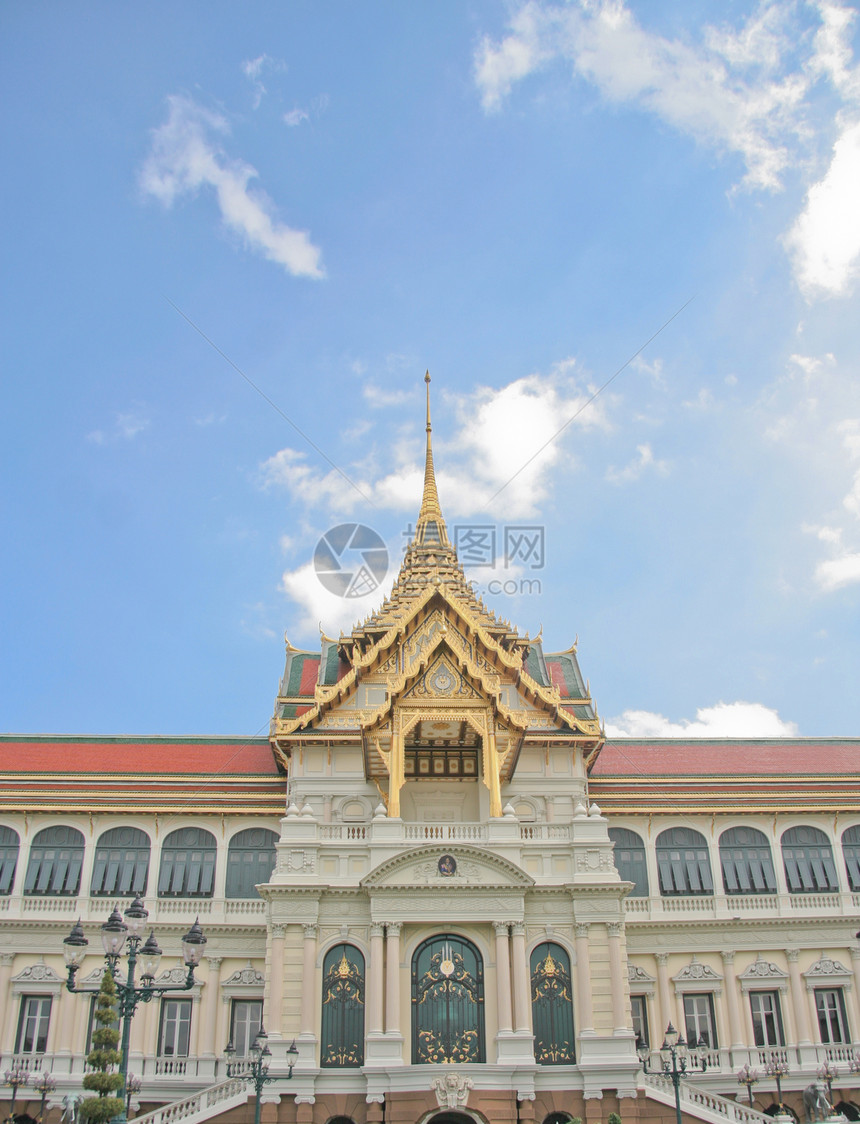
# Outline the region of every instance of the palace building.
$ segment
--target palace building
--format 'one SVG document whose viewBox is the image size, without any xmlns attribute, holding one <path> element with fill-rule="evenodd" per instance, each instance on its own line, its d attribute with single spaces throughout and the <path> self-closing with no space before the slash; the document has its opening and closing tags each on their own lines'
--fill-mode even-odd
<svg viewBox="0 0 860 1124">
<path fill-rule="evenodd" d="M 81 1089 L 104 961 L 99 931 L 108 914 L 140 896 L 164 954 L 152 982 L 172 989 L 140 1004 L 129 1024 L 129 1071 L 140 1079 L 130 1109 L 156 1124 L 245 1123 L 257 1108 L 265 1124 L 559 1124 L 604 1121 L 615 1111 L 625 1124 L 676 1120 L 760 1124 L 781 1102 L 801 1118 L 803 1090 L 822 1075 L 833 1101 L 853 1120 L 860 1111 L 860 739 L 700 740 L 607 740 L 574 648 L 552 654 L 481 603 L 466 579 L 443 518 L 434 475 L 428 393 L 426 465 L 419 517 L 392 591 L 365 621 L 311 653 L 288 646 L 268 739 L 3 736 L 0 743 L 0 1071 L 19 1075 L 5 1089 L 6 1111 L 19 1118 L 39 1116 L 38 1074 L 51 1074 L 57 1085 L 46 1100 L 53 1122 Z M 242 1065 L 263 1025 L 268 1036 L 269 1079 L 259 1091 L 230 1075 L 225 1046 Z M 688 1043 L 677 1087 L 663 1073 L 660 1048 L 670 1022 Z M 198 917 L 206 947 L 189 989 L 179 941 Z M 85 937 L 73 992 L 67 990 L 63 942 L 78 919 Z"/>
</svg>

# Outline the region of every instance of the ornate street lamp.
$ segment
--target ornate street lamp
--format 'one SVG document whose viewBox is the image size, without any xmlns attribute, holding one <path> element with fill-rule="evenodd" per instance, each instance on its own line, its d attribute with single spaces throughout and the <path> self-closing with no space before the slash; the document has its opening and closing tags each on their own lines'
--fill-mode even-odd
<svg viewBox="0 0 860 1124">
<path fill-rule="evenodd" d="M 40 1072 L 35 1075 L 32 1083 L 35 1091 L 40 1094 L 41 1099 L 39 1111 L 37 1118 L 40 1123 L 43 1120 L 47 1096 L 56 1089 L 57 1082 L 51 1073 L 46 1073 Z"/>
<path fill-rule="evenodd" d="M 790 1072 L 790 1068 L 787 1062 L 782 1060 L 773 1052 L 765 1068 L 766 1075 L 774 1078 L 777 1086 L 778 1105 L 781 1113 L 786 1112 L 782 1102 L 781 1085 L 781 1079 Z"/>
<path fill-rule="evenodd" d="M 635 1048 L 644 1072 L 648 1073 L 648 1065 L 650 1058 L 651 1051 L 649 1043 L 643 1040 L 642 1036 L 637 1034 L 635 1042 Z"/>
<path fill-rule="evenodd" d="M 261 1106 L 261 1094 L 266 1084 L 282 1076 L 287 1080 L 291 1079 L 298 1051 L 294 1040 L 287 1051 L 289 1066 L 287 1075 L 270 1075 L 268 1062 L 271 1057 L 271 1052 L 267 1043 L 268 1036 L 262 1026 L 249 1050 L 249 1059 L 235 1060 L 235 1050 L 232 1040 L 228 1042 L 224 1052 L 227 1063 L 227 1075 L 253 1084 L 255 1092 L 255 1105 L 254 1124 L 260 1124 Z"/>
<path fill-rule="evenodd" d="M 832 1089 L 833 1082 L 838 1075 L 838 1066 L 834 1064 L 828 1059 L 817 1069 L 817 1076 L 819 1080 L 826 1083 L 828 1092 L 827 1096 L 828 1102 L 832 1105 L 833 1102 Z"/>
<path fill-rule="evenodd" d="M 116 907 L 101 930 L 106 966 L 116 983 L 119 1013 L 122 1026 L 120 1073 L 124 1082 L 116 1094 L 122 1103 L 122 1110 L 114 1119 L 115 1124 L 127 1124 L 127 1097 L 128 1063 L 131 1022 L 139 1003 L 147 1002 L 168 992 L 189 990 L 195 985 L 194 972 L 202 956 L 207 941 L 197 919 L 182 939 L 182 953 L 187 972 L 184 982 L 179 984 L 155 985 L 155 977 L 162 954 L 153 932 L 143 941 L 148 915 L 141 898 L 137 895 L 121 917 Z M 91 994 L 90 990 L 74 987 L 75 976 L 83 961 L 89 944 L 79 919 L 63 942 L 67 971 L 66 987 L 71 992 Z M 126 979 L 120 979 L 119 963 L 124 949 L 127 963 Z M 135 982 L 136 969 L 140 967 L 140 985 Z"/>
<path fill-rule="evenodd" d="M 683 1038 L 670 1022 L 667 1027 L 660 1052 L 663 1064 L 663 1074 L 671 1080 L 674 1088 L 676 1113 L 676 1124 L 682 1124 L 682 1117 L 680 1099 L 680 1081 L 687 1071 L 687 1044 Z"/>
<path fill-rule="evenodd" d="M 18 1089 L 26 1085 L 29 1079 L 29 1074 L 21 1065 L 17 1065 L 12 1068 L 5 1071 L 4 1078 L 4 1084 L 12 1088 L 12 1100 L 7 1121 L 11 1123 L 15 1118 L 15 1114 L 14 1110 Z"/>
<path fill-rule="evenodd" d="M 754 1106 L 753 1089 L 753 1085 L 759 1082 L 757 1070 L 751 1068 L 747 1062 L 738 1072 L 737 1077 L 738 1083 L 746 1086 L 748 1093 L 750 1107 Z"/>
<path fill-rule="evenodd" d="M 128 1074 L 126 1081 L 126 1117 L 128 1117 L 130 1110 L 130 1104 L 132 1096 L 139 1094 L 142 1088 L 142 1078 L 133 1074 Z"/>
</svg>

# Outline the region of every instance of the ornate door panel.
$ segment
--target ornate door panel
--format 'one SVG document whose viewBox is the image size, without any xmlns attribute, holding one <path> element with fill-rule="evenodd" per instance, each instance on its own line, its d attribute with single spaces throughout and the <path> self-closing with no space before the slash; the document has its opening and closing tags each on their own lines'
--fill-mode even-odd
<svg viewBox="0 0 860 1124">
<path fill-rule="evenodd" d="M 457 936 L 441 935 L 424 941 L 415 952 L 412 965 L 412 1064 L 485 1062 L 483 968 L 481 956 L 471 943 Z"/>
<path fill-rule="evenodd" d="M 364 1064 L 364 958 L 358 949 L 348 944 L 339 944 L 330 949 L 325 958 L 323 971 L 321 1045 L 321 1067 L 358 1067 Z"/>
<path fill-rule="evenodd" d="M 562 947 L 554 943 L 542 943 L 533 950 L 530 961 L 535 1060 L 540 1064 L 574 1064 L 575 1056 L 570 963 L 568 955 Z"/>
</svg>

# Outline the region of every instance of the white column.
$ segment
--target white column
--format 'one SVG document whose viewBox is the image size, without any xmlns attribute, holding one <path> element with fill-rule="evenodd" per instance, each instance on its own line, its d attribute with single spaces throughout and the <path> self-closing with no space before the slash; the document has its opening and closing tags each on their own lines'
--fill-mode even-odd
<svg viewBox="0 0 860 1124">
<path fill-rule="evenodd" d="M 656 954 L 658 990 L 660 1010 L 660 1024 L 658 1028 L 658 1033 L 652 1044 L 655 1049 L 659 1049 L 664 1037 L 666 1028 L 669 1022 L 676 1022 L 673 1016 L 667 965 L 669 954 L 662 952 Z"/>
<path fill-rule="evenodd" d="M 14 1042 L 10 1040 L 14 1029 L 12 1025 L 15 1020 L 6 1017 L 6 1013 L 9 997 L 11 973 L 14 959 L 14 953 L 1 953 L 0 958 L 0 1033 L 2 1033 L 2 1040 L 0 1040 L 0 1049 L 4 1053 L 11 1053 L 14 1049 Z"/>
<path fill-rule="evenodd" d="M 850 950 L 854 980 L 853 995 L 855 1010 L 855 1026 L 860 1028 L 860 949 L 852 946 Z"/>
<path fill-rule="evenodd" d="M 581 1033 L 593 1034 L 593 1007 L 588 939 L 589 925 L 584 923 L 576 923 L 575 928 L 575 943 L 577 959 L 576 972 L 577 980 L 578 1012 L 578 1022 Z"/>
<path fill-rule="evenodd" d="M 367 991 L 368 1034 L 382 1034 L 383 1016 L 383 969 L 384 929 L 383 925 L 374 923 L 370 929 L 370 956 L 369 975 Z"/>
<path fill-rule="evenodd" d="M 526 952 L 524 922 L 515 922 L 512 926 L 512 969 L 515 1031 L 519 1032 L 531 1033 L 531 1021 L 529 976 Z"/>
<path fill-rule="evenodd" d="M 513 1029 L 512 1020 L 512 1006 L 509 939 L 509 923 L 505 922 L 494 922 L 497 986 L 498 1030 L 502 1033 L 511 1033 Z"/>
<path fill-rule="evenodd" d="M 811 1045 L 810 1026 L 805 985 L 799 970 L 799 950 L 790 948 L 787 952 L 791 990 L 792 1007 L 794 1014 L 798 1037 L 798 1045 Z"/>
<path fill-rule="evenodd" d="M 728 1012 L 730 1039 L 732 1048 L 745 1046 L 745 1037 L 740 1016 L 738 1000 L 737 981 L 734 967 L 735 951 L 721 951 L 723 965 L 726 1000 Z"/>
<path fill-rule="evenodd" d="M 205 1057 L 215 1057 L 215 1037 L 220 989 L 220 971 L 223 958 L 211 956 L 206 958 L 208 969 L 208 973 L 201 1003 L 200 1017 L 202 1022 L 202 1027 L 200 1039 L 200 1054 Z"/>
<path fill-rule="evenodd" d="M 621 937 L 623 930 L 623 925 L 619 922 L 607 924 L 608 936 L 611 999 L 614 1032 L 622 1032 L 630 1029 L 631 1016 L 629 1012 L 629 1006 L 625 1004 L 625 990 L 624 985 L 626 974 L 623 969 L 621 951 Z"/>
<path fill-rule="evenodd" d="M 400 943 L 401 923 L 386 923 L 386 990 L 385 1029 L 388 1034 L 399 1035 L 400 1031 L 400 962 L 401 956 Z"/>
<path fill-rule="evenodd" d="M 283 997 L 283 976 L 285 933 L 285 926 L 280 924 L 272 924 L 269 931 L 269 975 L 268 984 L 264 992 L 264 1026 L 271 1035 L 280 1035 L 282 1031 Z"/>
<path fill-rule="evenodd" d="M 317 947 L 317 926 L 313 924 L 304 924 L 303 929 L 303 973 L 301 995 L 301 1018 L 300 1031 L 303 1036 L 313 1036 L 315 1032 L 316 1018 L 316 969 Z"/>
</svg>

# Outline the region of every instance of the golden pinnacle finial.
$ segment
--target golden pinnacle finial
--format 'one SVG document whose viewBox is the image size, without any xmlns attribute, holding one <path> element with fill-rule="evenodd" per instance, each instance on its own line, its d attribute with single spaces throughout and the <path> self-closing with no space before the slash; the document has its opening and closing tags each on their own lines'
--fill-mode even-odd
<svg viewBox="0 0 860 1124">
<path fill-rule="evenodd" d="M 447 535 L 438 497 L 433 460 L 431 428 L 430 399 L 430 378 L 429 370 L 425 373 L 426 395 L 426 443 L 424 485 L 421 507 L 416 530 L 415 543 L 421 545 L 448 546 Z"/>
</svg>

